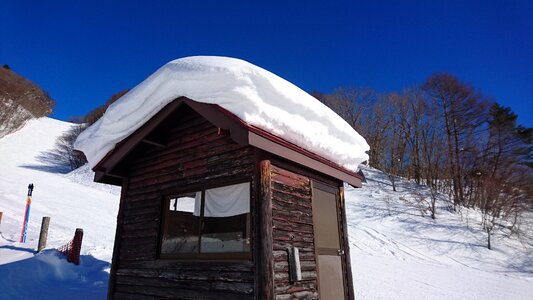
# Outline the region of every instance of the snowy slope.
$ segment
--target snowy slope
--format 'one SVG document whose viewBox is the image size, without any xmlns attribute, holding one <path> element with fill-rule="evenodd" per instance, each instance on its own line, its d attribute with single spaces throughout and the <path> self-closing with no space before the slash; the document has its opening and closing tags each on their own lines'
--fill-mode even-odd
<svg viewBox="0 0 533 300">
<path fill-rule="evenodd" d="M 79 290 L 92 293 L 95 286 L 99 287 L 95 292 L 100 296 L 105 295 L 108 274 L 103 270 L 109 267 L 112 251 L 119 195 L 117 188 L 108 188 L 107 191 L 86 186 L 86 178 L 61 173 L 65 169 L 54 164 L 48 152 L 53 149 L 56 138 L 70 128 L 71 124 L 47 118 L 30 120 L 22 129 L 0 139 L 0 210 L 3 214 L 0 230 L 0 299 L 23 299 L 39 295 L 37 299 L 57 299 L 59 295 L 70 295 L 67 290 Z M 43 216 L 51 217 L 47 248 L 55 248 L 65 243 L 71 239 L 76 228 L 84 228 L 84 237 L 82 249 L 82 268 L 74 269 L 50 252 L 34 257 L 33 251 L 38 241 L 41 220 Z M 23 244 L 18 243 L 26 199 L 27 187 L 29 183 L 35 184 L 28 228 L 27 243 Z M 49 291 L 50 295 L 44 295 L 40 291 Z"/>
<path fill-rule="evenodd" d="M 408 181 L 401 181 L 397 192 L 393 192 L 391 185 L 386 175 L 375 169 L 363 168 L 368 182 L 360 189 L 347 188 L 346 194 L 348 226 L 355 291 L 358 299 L 533 299 L 533 241 L 531 236 L 505 238 L 510 233 L 503 230 L 497 230 L 492 239 L 493 251 L 486 248 L 486 234 L 480 227 L 480 216 L 476 211 L 464 210 L 459 214 L 450 212 L 444 196 L 438 203 L 436 220 L 432 220 L 427 214 L 423 218 L 415 198 L 415 193 L 428 196 L 424 188 Z"/>
<path fill-rule="evenodd" d="M 69 128 L 71 124 L 41 117 L 28 123 L 22 130 L 0 139 L 0 209 L 4 214 L 0 228 L 0 299 L 105 299 L 109 264 L 111 258 L 119 194 L 116 188 L 92 183 L 92 172 L 86 166 L 68 174 L 62 174 L 63 169 L 52 164 L 42 155 L 53 147 L 54 139 Z M 368 182 L 362 189 L 346 188 L 346 201 L 353 274 L 357 299 L 533 299 L 533 259 L 531 238 L 503 237 L 504 231 L 498 231 L 493 239 L 493 251 L 485 249 L 485 234 L 480 230 L 476 212 L 472 211 L 461 215 L 449 212 L 444 201 L 440 201 L 435 222 L 428 217 L 421 217 L 411 192 L 425 193 L 424 189 L 410 182 L 400 181 L 398 192 L 393 192 L 386 178 L 381 172 L 371 169 L 364 169 Z M 52 249 L 71 239 L 76 227 L 83 227 L 85 234 L 82 250 L 81 266 L 77 267 L 67 263 Z M 31 181 L 35 185 L 27 244 L 18 243 L 27 186 Z M 45 215 L 52 216 L 47 251 L 34 255 L 41 218 Z"/>
</svg>

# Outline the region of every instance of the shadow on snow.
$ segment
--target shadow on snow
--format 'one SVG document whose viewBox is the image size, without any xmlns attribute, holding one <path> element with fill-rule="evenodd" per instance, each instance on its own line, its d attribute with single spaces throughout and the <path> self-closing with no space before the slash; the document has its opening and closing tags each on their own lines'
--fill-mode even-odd
<svg viewBox="0 0 533 300">
<path fill-rule="evenodd" d="M 57 153 L 53 150 L 41 152 L 37 157 L 37 160 L 44 164 L 28 165 L 20 165 L 20 167 L 30 169 L 52 173 L 58 173 L 65 174 L 71 171 L 70 166 L 65 162 L 65 158 L 61 155 Z"/>
<path fill-rule="evenodd" d="M 29 248 L 18 247 L 10 245 L 2 245 L 4 246 L 0 246 L 0 249 L 6 249 L 20 251 L 28 252 L 33 254 L 36 252 L 33 249 Z M 0 268 L 1 270 L 1 265 Z"/>
<path fill-rule="evenodd" d="M 110 265 L 108 262 L 97 259 L 90 255 L 82 255 L 80 258 L 80 265 L 78 266 L 67 262 L 66 258 L 55 250 L 49 249 L 37 254 L 30 258 L 10 263 L 4 265 L 0 265 L 0 272 L 2 279 L 0 282 L 0 299 L 57 299 L 57 295 L 62 295 L 62 299 L 105 299 L 107 291 L 107 286 L 109 274 L 106 270 L 108 270 Z"/>
</svg>

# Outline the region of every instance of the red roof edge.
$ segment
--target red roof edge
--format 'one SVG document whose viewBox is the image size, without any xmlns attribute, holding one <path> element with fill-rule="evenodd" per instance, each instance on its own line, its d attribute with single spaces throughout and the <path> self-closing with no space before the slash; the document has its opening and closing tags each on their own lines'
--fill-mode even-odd
<svg viewBox="0 0 533 300">
<path fill-rule="evenodd" d="M 329 166 L 356 178 L 361 180 L 364 178 L 356 172 L 347 169 L 317 154 L 305 149 L 286 140 L 262 129 L 255 126 L 249 124 L 227 110 L 216 104 L 214 104 L 220 111 L 230 118 L 246 127 L 250 131 L 273 142 L 277 143 L 283 146 L 306 156 Z"/>
</svg>

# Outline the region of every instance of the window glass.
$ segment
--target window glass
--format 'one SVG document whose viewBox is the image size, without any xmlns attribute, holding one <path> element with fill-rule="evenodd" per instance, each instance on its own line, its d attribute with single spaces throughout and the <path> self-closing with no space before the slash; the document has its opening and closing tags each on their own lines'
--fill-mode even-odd
<svg viewBox="0 0 533 300">
<path fill-rule="evenodd" d="M 198 253 L 199 233 L 200 216 L 194 214 L 195 210 L 200 211 L 199 205 L 201 204 L 201 191 L 189 194 L 180 196 L 168 200 L 168 208 L 165 217 L 161 246 L 161 255 L 184 253 Z"/>
<path fill-rule="evenodd" d="M 197 206 L 199 206 L 199 202 L 201 198 L 201 192 L 198 192 L 199 197 L 195 197 L 185 196 L 183 197 L 170 199 L 170 210 L 173 211 L 177 211 L 194 213 Z M 199 214 L 200 213 L 195 214 L 198 216 Z M 200 208 L 198 208 L 199 212 Z M 180 201 L 177 200 L 179 199 Z"/>
<path fill-rule="evenodd" d="M 201 237 L 201 252 L 206 253 L 229 252 L 244 252 L 249 251 L 249 233 L 246 231 L 249 226 L 250 198 L 250 182 L 227 186 L 205 190 L 204 214 Z"/>
<path fill-rule="evenodd" d="M 250 251 L 251 222 L 250 209 L 250 182 L 220 187 L 189 193 L 166 199 L 165 204 L 166 209 L 162 226 L 160 254 L 162 258 L 191 258 L 214 257 L 213 253 L 230 253 L 234 255 L 238 253 L 245 253 Z"/>
<path fill-rule="evenodd" d="M 240 252 L 244 252 L 249 251 L 249 239 L 246 229 L 248 214 L 242 214 L 237 216 L 227 217 L 204 217 L 203 224 L 201 242 L 201 253 L 207 253 Z"/>
</svg>

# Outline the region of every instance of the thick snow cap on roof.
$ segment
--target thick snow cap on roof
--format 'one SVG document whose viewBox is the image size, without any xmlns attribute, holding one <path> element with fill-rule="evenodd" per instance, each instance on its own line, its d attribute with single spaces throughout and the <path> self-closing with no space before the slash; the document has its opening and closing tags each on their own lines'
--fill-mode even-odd
<svg viewBox="0 0 533 300">
<path fill-rule="evenodd" d="M 368 159 L 369 144 L 354 129 L 332 110 L 293 84 L 270 72 L 240 59 L 210 56 L 196 56 L 173 60 L 162 67 L 110 106 L 102 117 L 94 124 L 81 133 L 75 143 L 75 148 L 84 152 L 92 168 L 117 144 L 140 127 L 166 105 L 179 97 L 184 96 L 198 102 L 216 104 L 232 113 L 250 125 L 263 129 L 300 147 L 317 154 L 350 170 L 356 171 L 360 163 Z"/>
</svg>

